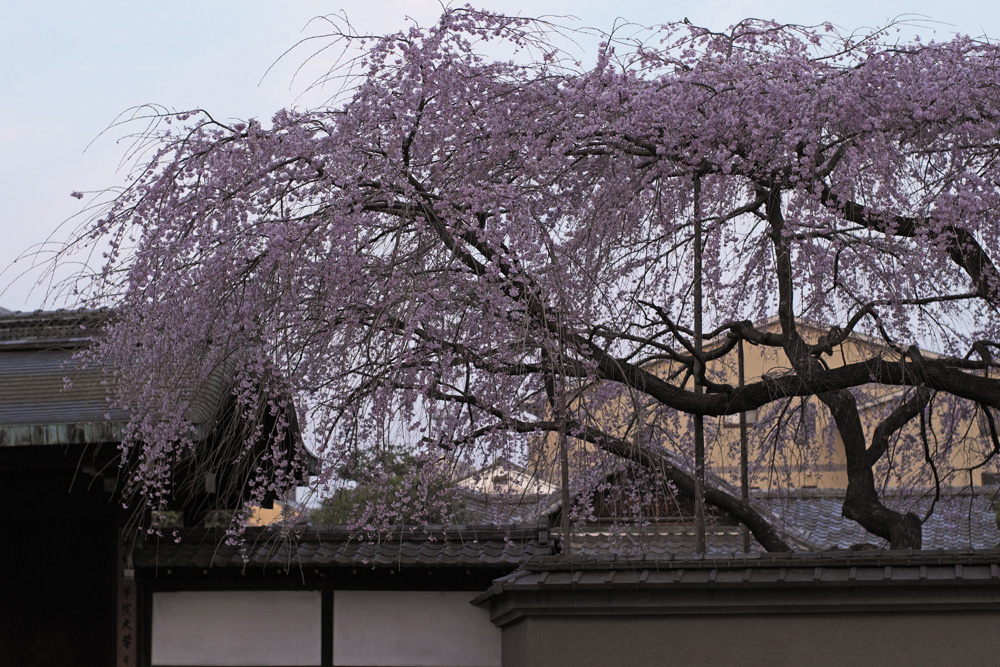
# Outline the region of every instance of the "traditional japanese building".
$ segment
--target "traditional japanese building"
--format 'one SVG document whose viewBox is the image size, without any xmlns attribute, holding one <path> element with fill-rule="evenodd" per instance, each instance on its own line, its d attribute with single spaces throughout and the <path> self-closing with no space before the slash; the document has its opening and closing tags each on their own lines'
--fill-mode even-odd
<svg viewBox="0 0 1000 667">
<path fill-rule="evenodd" d="M 111 404 L 105 363 L 84 360 L 79 357 L 113 314 L 108 311 L 0 313 L 0 503 L 5 515 L 0 536 L 0 665 L 92 665 L 129 664 L 142 631 L 137 627 L 137 591 L 132 575 L 130 544 L 137 530 L 126 525 L 134 516 L 122 508 L 123 471 L 119 446 L 129 415 Z M 241 471 L 228 467 L 214 471 L 198 465 L 180 465 L 174 484 L 176 488 L 195 489 L 174 497 L 171 509 L 184 514 L 195 525 L 213 508 L 241 506 L 245 490 L 206 483 L 216 475 L 242 479 Z M 225 377 L 190 387 L 188 416 L 197 436 L 192 458 L 224 444 L 218 435 L 237 418 Z M 279 444 L 298 456 L 307 457 L 295 431 Z M 245 459 L 244 467 L 266 466 L 253 452 Z M 262 440 L 254 452 L 272 444 Z"/>
</svg>

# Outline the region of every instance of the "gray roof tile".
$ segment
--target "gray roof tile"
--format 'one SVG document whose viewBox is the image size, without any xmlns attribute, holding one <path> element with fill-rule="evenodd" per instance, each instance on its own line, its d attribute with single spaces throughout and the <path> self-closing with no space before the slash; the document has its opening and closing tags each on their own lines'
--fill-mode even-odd
<svg viewBox="0 0 1000 667">
<path fill-rule="evenodd" d="M 697 550 L 697 541 L 693 526 L 684 524 L 669 525 L 655 525 L 639 528 L 609 530 L 596 527 L 583 527 L 573 530 L 570 549 L 574 555 L 599 558 L 613 555 L 618 558 L 641 557 L 660 557 L 678 554 L 694 554 Z M 739 527 L 713 526 L 706 531 L 706 540 L 709 554 L 721 557 L 734 555 L 742 552 L 742 534 Z M 751 550 L 761 550 L 760 545 L 751 538 Z"/>
<path fill-rule="evenodd" d="M 988 549 L 1000 546 L 1000 531 L 997 526 L 993 506 L 996 489 L 943 489 L 940 500 L 935 504 L 933 512 L 923 525 L 923 548 L 928 549 Z M 885 547 L 885 541 L 870 534 L 857 523 L 842 516 L 843 490 L 802 490 L 782 498 L 760 499 L 779 520 L 778 528 L 794 526 L 805 532 L 805 538 L 819 549 L 834 550 L 865 542 Z M 933 492 L 889 492 L 883 499 L 888 506 L 900 512 L 912 511 L 922 518 L 930 506 Z"/>
<path fill-rule="evenodd" d="M 843 489 L 797 490 L 782 497 L 756 497 L 753 502 L 781 533 L 794 550 L 805 552 L 835 551 L 866 542 L 887 549 L 885 541 L 869 533 L 857 523 L 842 516 Z M 997 526 L 993 504 L 998 490 L 987 488 L 943 489 L 933 512 L 923 525 L 923 548 L 928 549 L 988 549 L 1000 546 L 1000 531 Z M 640 528 L 587 525 L 573 528 L 572 553 L 590 557 L 615 556 L 619 557 L 650 556 L 655 557 L 696 553 L 696 539 L 693 525 L 686 523 L 652 525 Z M 708 554 L 714 556 L 730 556 L 742 552 L 741 528 L 734 526 L 710 526 L 707 535 Z M 926 491 L 905 493 L 889 491 L 884 498 L 887 505 L 899 511 L 913 511 L 923 518 L 930 505 L 931 496 Z M 758 543 L 751 538 L 751 551 L 764 551 Z"/>
</svg>

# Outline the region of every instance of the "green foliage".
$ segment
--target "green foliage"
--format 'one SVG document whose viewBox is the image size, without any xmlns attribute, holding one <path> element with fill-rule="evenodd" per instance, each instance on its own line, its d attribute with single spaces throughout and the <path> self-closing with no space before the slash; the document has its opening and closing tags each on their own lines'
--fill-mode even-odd
<svg viewBox="0 0 1000 667">
<path fill-rule="evenodd" d="M 229 528 L 236 520 L 239 512 L 235 510 L 219 509 L 207 511 L 200 525 L 206 528 Z"/>
<path fill-rule="evenodd" d="M 184 527 L 184 513 L 181 511 L 169 510 L 151 511 L 151 527 L 155 529 L 176 528 L 180 528 Z"/>
<path fill-rule="evenodd" d="M 383 522 L 396 523 L 412 523 L 412 517 L 418 517 L 428 524 L 465 523 L 473 519 L 463 502 L 454 497 L 455 485 L 446 475 L 432 473 L 421 477 L 422 483 L 414 484 L 410 478 L 415 471 L 425 470 L 434 465 L 395 448 L 369 458 L 364 464 L 356 461 L 339 469 L 337 475 L 346 484 L 321 501 L 320 506 L 309 512 L 309 521 L 315 525 L 354 525 L 366 523 L 372 516 Z"/>
</svg>

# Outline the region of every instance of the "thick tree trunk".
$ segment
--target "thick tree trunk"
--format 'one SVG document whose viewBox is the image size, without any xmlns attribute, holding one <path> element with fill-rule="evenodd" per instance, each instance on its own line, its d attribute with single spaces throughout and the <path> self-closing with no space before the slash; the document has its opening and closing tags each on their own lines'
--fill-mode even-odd
<svg viewBox="0 0 1000 667">
<path fill-rule="evenodd" d="M 848 478 L 848 486 L 842 512 L 845 517 L 855 520 L 870 532 L 889 541 L 893 549 L 920 549 L 922 540 L 920 520 L 911 513 L 905 515 L 888 508 L 879 501 L 859 411 L 854 396 L 848 390 L 826 391 L 819 390 L 816 395 L 830 410 L 844 444 Z M 775 248 L 779 296 L 778 314 L 784 338 L 783 348 L 795 371 L 806 384 L 818 385 L 817 378 L 825 371 L 797 330 L 794 309 L 794 290 L 790 248 L 783 235 L 784 226 L 780 191 L 772 189 L 765 201 L 767 218 L 771 228 L 771 238 Z"/>
<path fill-rule="evenodd" d="M 865 438 L 855 398 L 850 392 L 843 390 L 822 394 L 818 396 L 830 410 L 843 440 L 847 462 L 848 486 L 843 511 L 844 516 L 858 522 L 868 531 L 889 541 L 892 549 L 920 549 L 922 541 L 922 527 L 917 516 L 911 513 L 902 514 L 884 506 L 878 498 L 872 466 L 868 456 Z"/>
</svg>

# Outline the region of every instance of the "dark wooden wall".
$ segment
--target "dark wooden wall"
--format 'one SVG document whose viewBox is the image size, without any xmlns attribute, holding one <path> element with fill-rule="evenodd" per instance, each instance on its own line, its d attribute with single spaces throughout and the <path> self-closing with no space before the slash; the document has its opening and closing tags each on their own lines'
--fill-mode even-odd
<svg viewBox="0 0 1000 667">
<path fill-rule="evenodd" d="M 93 477 L 79 469 L 81 450 L 45 447 L 0 449 L 0 605 L 0 665 L 41 667 L 73 665 L 81 667 L 106 667 L 114 663 L 115 509 L 100 477 Z"/>
</svg>

